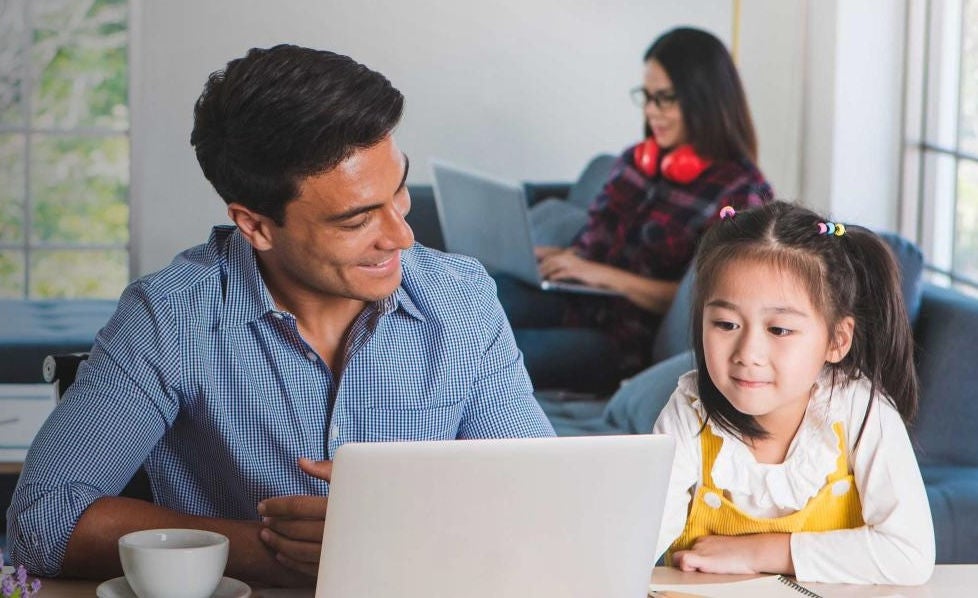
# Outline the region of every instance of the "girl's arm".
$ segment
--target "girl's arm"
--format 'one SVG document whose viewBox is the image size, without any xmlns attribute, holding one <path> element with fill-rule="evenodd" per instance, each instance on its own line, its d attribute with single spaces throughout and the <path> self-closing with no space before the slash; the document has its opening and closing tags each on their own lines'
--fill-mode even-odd
<svg viewBox="0 0 978 598">
<path fill-rule="evenodd" d="M 856 486 L 859 492 L 865 526 L 856 529 L 817 533 L 796 533 L 791 536 L 791 552 L 798 580 L 843 583 L 860 583 L 920 585 L 930 578 L 935 563 L 935 545 L 932 518 L 922 478 L 905 425 L 894 408 L 882 400 L 876 400 L 858 448 L 851 458 Z M 858 392 L 860 384 L 853 384 L 857 396 L 839 397 L 852 405 L 849 429 L 850 443 L 854 442 L 866 405 L 865 392 Z"/>
<path fill-rule="evenodd" d="M 790 550 L 790 533 L 766 533 L 735 536 L 707 535 L 697 539 L 691 549 L 674 552 L 672 565 L 684 571 L 696 571 L 725 574 L 746 574 L 773 573 L 795 575 Z"/>
<path fill-rule="evenodd" d="M 676 442 L 676 453 L 667 495 L 666 504 L 658 538 L 656 558 L 661 557 L 675 540 L 681 535 L 685 525 L 692 492 L 700 478 L 701 460 L 700 438 L 696 435 L 699 429 L 699 421 L 689 403 L 690 399 L 683 391 L 681 383 L 680 388 L 675 391 L 655 422 L 652 432 L 658 434 L 667 434 L 674 437 Z"/>
</svg>

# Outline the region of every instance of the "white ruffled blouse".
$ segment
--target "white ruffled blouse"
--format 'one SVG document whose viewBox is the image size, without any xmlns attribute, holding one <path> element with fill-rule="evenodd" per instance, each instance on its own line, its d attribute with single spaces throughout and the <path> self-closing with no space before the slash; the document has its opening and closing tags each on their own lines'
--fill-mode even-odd
<svg viewBox="0 0 978 598">
<path fill-rule="evenodd" d="M 801 424 L 782 464 L 758 463 L 745 443 L 741 442 L 710 420 L 708 424 L 713 434 L 724 439 L 712 472 L 714 483 L 720 488 L 728 491 L 734 503 L 745 512 L 756 517 L 770 518 L 785 515 L 799 510 L 824 486 L 826 478 L 835 468 L 839 453 L 838 440 L 830 425 L 845 418 L 838 407 L 842 402 L 831 402 L 827 386 L 819 383 Z M 695 393 L 691 392 L 695 387 L 695 378 L 684 377 L 681 382 L 699 421 L 707 418 L 704 408 Z"/>
<path fill-rule="evenodd" d="M 805 415 L 782 464 L 758 463 L 746 444 L 709 421 L 710 432 L 724 440 L 711 473 L 716 487 L 726 490 L 733 503 L 745 513 L 761 518 L 779 517 L 799 510 L 826 484 L 826 476 L 835 470 L 840 445 L 831 425 L 843 422 L 850 462 L 863 508 L 864 529 L 792 534 L 791 547 L 797 577 L 802 580 L 847 583 L 905 583 L 914 572 L 928 575 L 934 561 L 934 540 L 929 505 L 905 425 L 896 410 L 885 400 L 875 401 L 857 453 L 852 450 L 869 401 L 869 383 L 864 377 L 834 388 L 827 370 L 819 377 Z M 652 432 L 674 435 L 678 446 L 659 541 L 659 555 L 663 554 L 684 529 L 689 502 L 701 483 L 702 457 L 699 431 L 706 414 L 698 397 L 696 371 L 681 376 L 678 386 L 656 422 Z"/>
</svg>

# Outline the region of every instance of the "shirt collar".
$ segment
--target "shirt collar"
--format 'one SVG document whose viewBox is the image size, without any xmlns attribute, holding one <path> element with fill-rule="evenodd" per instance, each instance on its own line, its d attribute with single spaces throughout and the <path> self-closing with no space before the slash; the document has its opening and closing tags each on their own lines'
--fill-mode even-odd
<svg viewBox="0 0 978 598">
<path fill-rule="evenodd" d="M 227 242 L 225 265 L 225 302 L 221 322 L 221 328 L 228 328 L 256 320 L 268 313 L 276 310 L 270 294 L 261 276 L 254 250 L 250 243 L 244 237 L 236 227 Z"/>
<path fill-rule="evenodd" d="M 270 293 L 262 278 L 253 247 L 235 227 L 227 239 L 225 269 L 226 273 L 225 290 L 225 300 L 221 328 L 227 328 L 257 320 L 270 312 L 278 312 Z M 426 320 L 404 286 L 404 277 L 402 282 L 392 295 L 375 303 L 373 306 L 381 316 L 390 314 L 400 307 L 409 315 L 420 321 Z M 212 242 L 223 233 L 227 235 L 228 230 L 233 227 L 215 227 L 211 237 Z"/>
<path fill-rule="evenodd" d="M 402 283 L 392 295 L 382 302 L 390 302 L 390 307 L 381 313 L 387 314 L 394 311 L 398 305 L 409 315 L 420 321 L 426 321 L 426 319 L 420 310 L 411 298 L 404 286 L 404 281 L 402 277 Z"/>
</svg>

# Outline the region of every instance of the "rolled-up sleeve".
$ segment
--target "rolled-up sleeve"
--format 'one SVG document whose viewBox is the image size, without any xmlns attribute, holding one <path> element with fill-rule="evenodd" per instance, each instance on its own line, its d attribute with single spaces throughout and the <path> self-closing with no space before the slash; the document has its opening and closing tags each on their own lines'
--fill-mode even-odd
<svg viewBox="0 0 978 598">
<path fill-rule="evenodd" d="M 120 300 L 119 308 L 96 339 L 89 360 L 80 365 L 76 380 L 41 428 L 30 447 L 7 514 L 8 547 L 13 564 L 24 566 L 32 575 L 55 576 L 60 574 L 68 542 L 79 518 L 92 503 L 103 496 L 119 494 L 173 421 L 177 411 L 176 400 L 160 392 L 174 372 L 161 369 L 158 363 L 166 363 L 173 344 L 164 340 L 158 314 L 153 312 L 138 289 L 130 287 Z"/>
</svg>

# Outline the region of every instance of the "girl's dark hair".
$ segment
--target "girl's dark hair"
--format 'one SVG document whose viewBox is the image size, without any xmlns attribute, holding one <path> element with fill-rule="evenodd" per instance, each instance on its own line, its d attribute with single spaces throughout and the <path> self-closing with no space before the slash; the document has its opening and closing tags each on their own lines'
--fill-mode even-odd
<svg viewBox="0 0 978 598">
<path fill-rule="evenodd" d="M 757 142 L 753 123 L 739 74 L 731 56 L 722 42 L 712 34 L 695 28 L 676 28 L 667 32 L 654 41 L 645 53 L 643 61 L 655 60 L 662 66 L 671 81 L 681 107 L 688 138 L 698 154 L 706 158 L 720 160 L 736 160 L 748 158 L 755 163 L 757 159 Z M 645 136 L 650 137 L 652 133 L 646 120 Z"/>
<path fill-rule="evenodd" d="M 237 202 L 283 225 L 286 204 L 298 196 L 300 183 L 304 178 L 329 171 L 357 150 L 372 146 L 384 139 L 399 122 L 403 108 L 403 96 L 384 76 L 343 55 L 290 45 L 279 45 L 268 49 L 251 49 L 244 57 L 230 61 L 225 69 L 211 74 L 194 108 L 194 127 L 190 139 L 204 174 L 226 203 Z"/>
<path fill-rule="evenodd" d="M 901 290 L 899 267 L 887 243 L 866 228 L 847 224 L 842 236 L 820 234 L 818 224 L 827 220 L 812 211 L 790 203 L 776 201 L 761 207 L 741 212 L 714 225 L 703 235 L 696 259 L 696 280 L 693 304 L 693 337 L 698 373 L 699 394 L 708 418 L 729 432 L 752 438 L 763 438 L 768 434 L 753 417 L 737 411 L 713 384 L 706 367 L 703 339 L 703 312 L 723 269 L 744 261 L 759 261 L 796 276 L 807 289 L 813 305 L 824 316 L 831 339 L 839 322 L 845 317 L 852 316 L 855 323 L 851 349 L 839 363 L 831 364 L 833 380 L 849 381 L 862 373 L 871 383 L 871 399 L 882 394 L 894 405 L 906 423 L 912 421 L 918 406 L 918 384 L 913 355 L 913 337 Z"/>
</svg>

